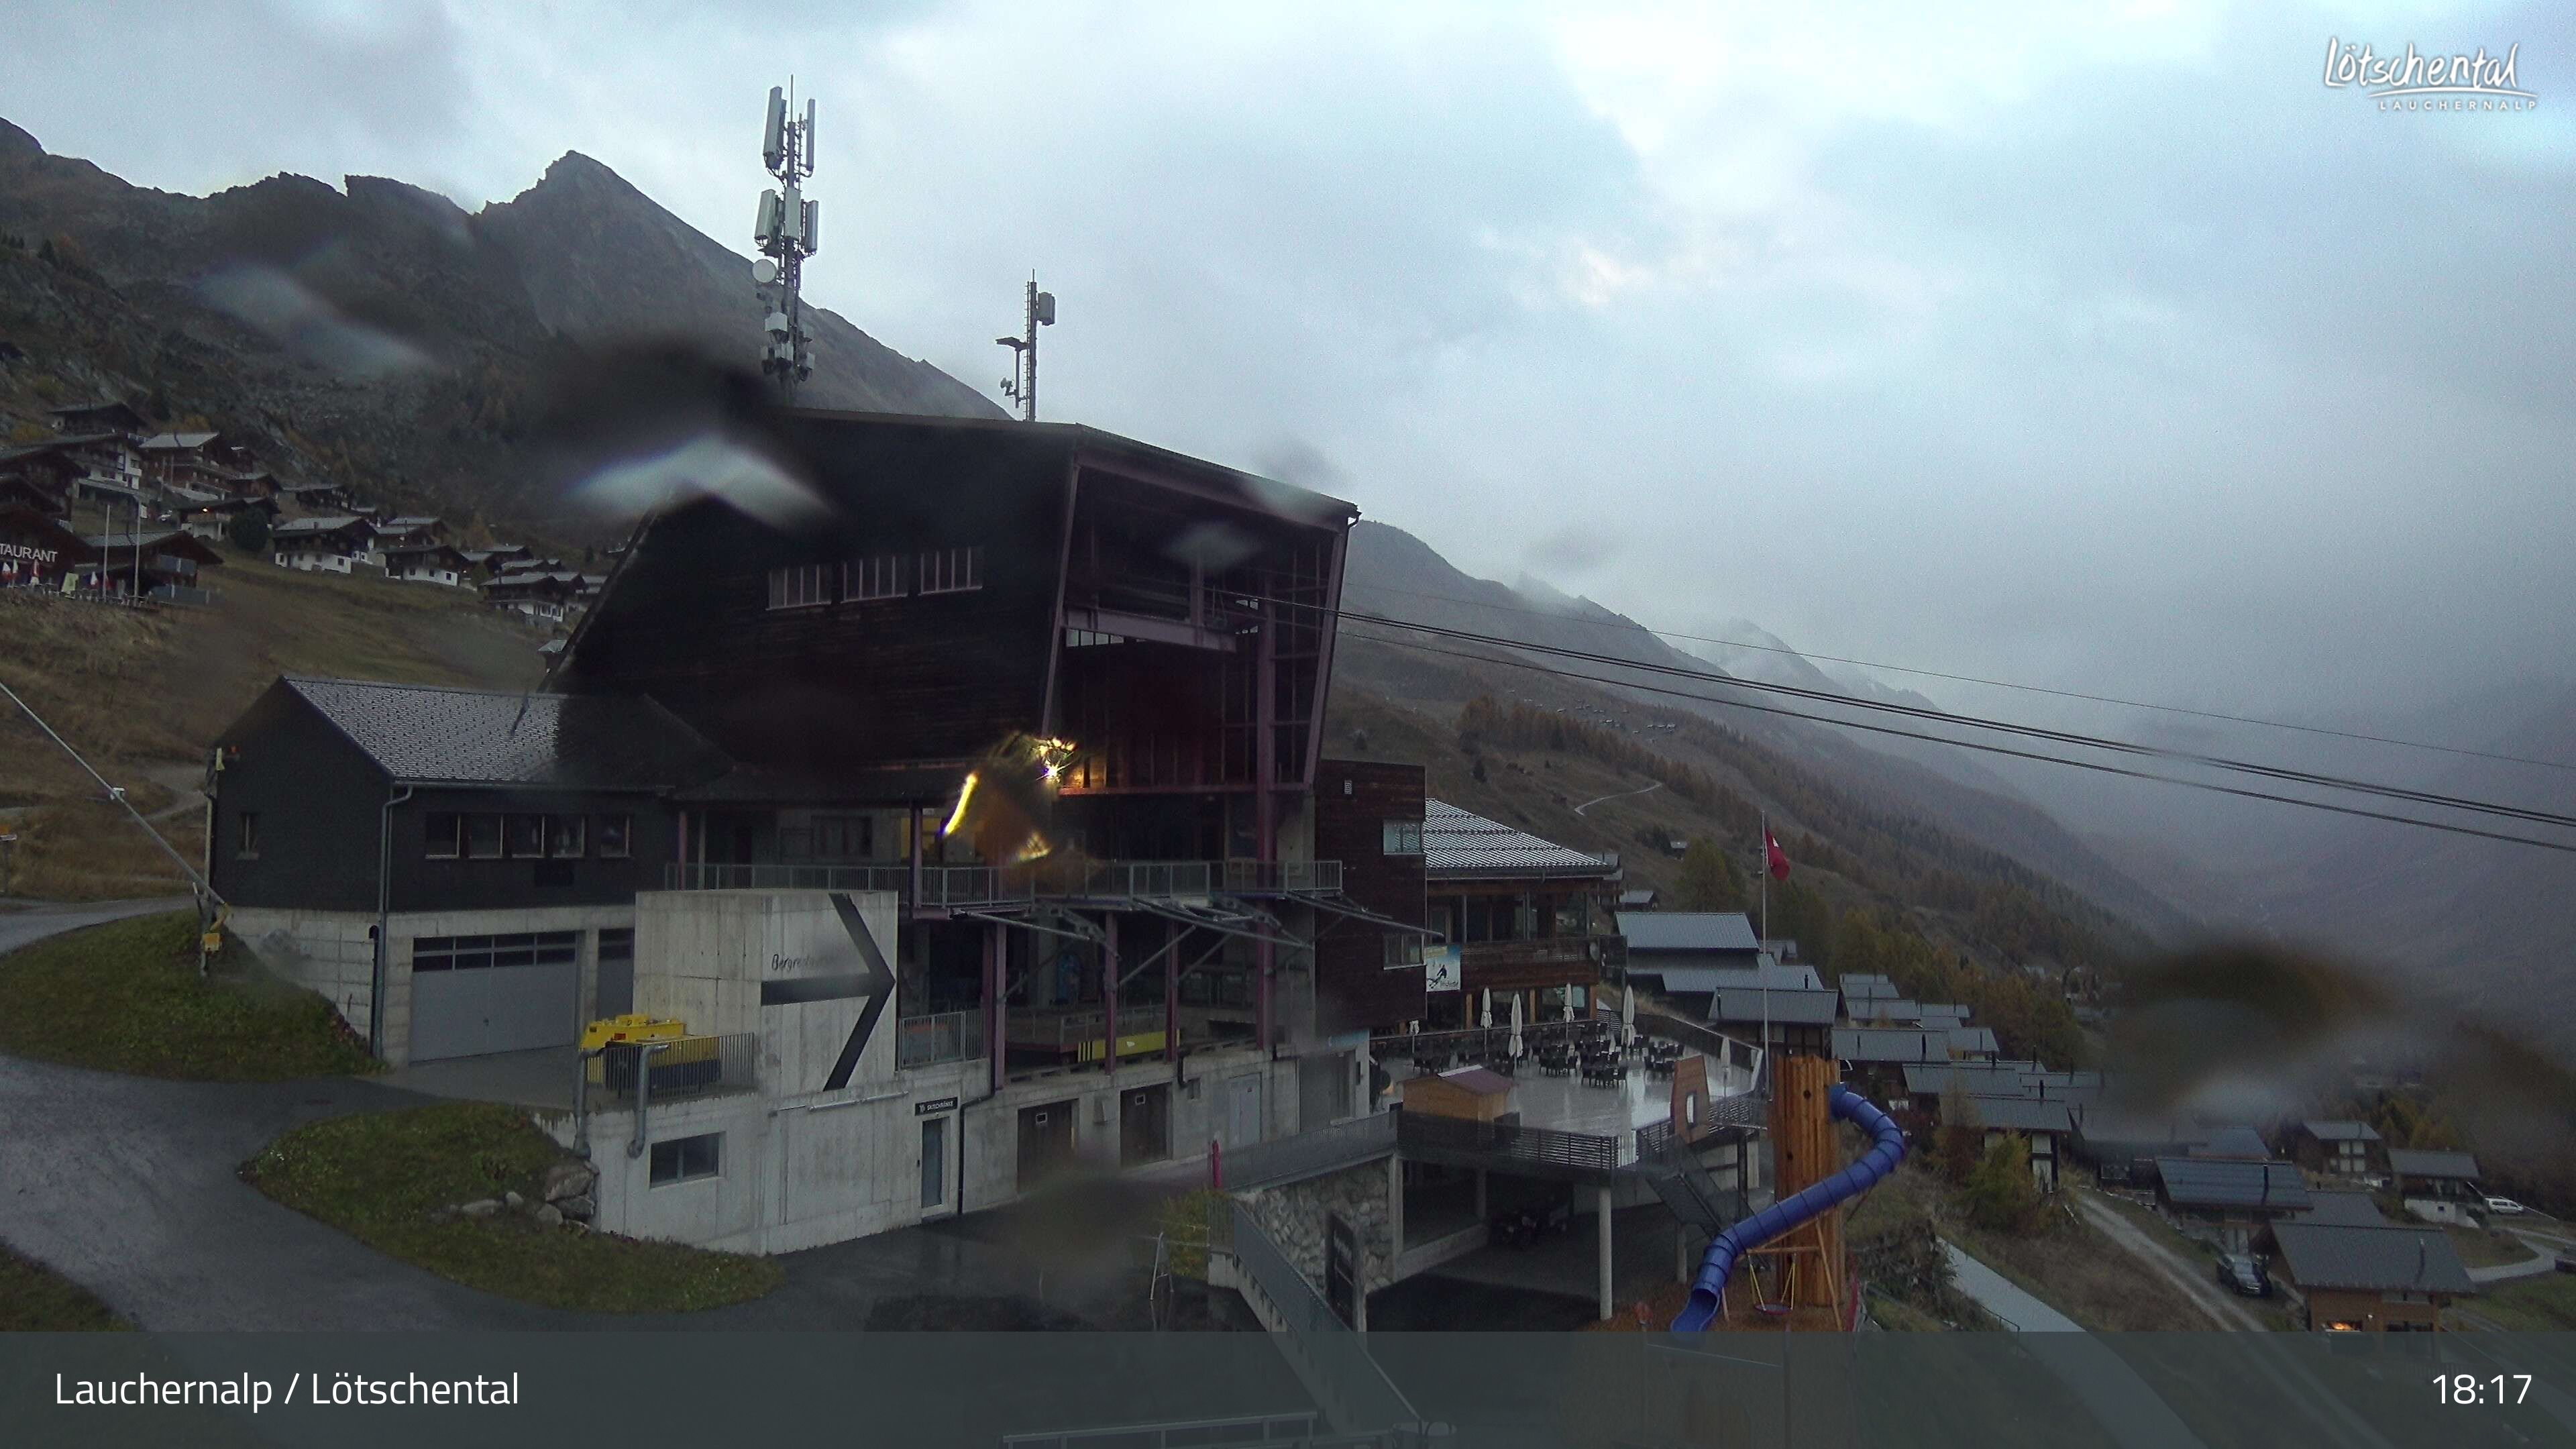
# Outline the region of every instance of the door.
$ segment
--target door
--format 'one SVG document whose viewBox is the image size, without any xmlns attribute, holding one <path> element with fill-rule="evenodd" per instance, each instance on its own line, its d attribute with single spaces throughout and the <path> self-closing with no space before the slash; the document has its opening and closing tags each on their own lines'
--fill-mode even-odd
<svg viewBox="0 0 2576 1449">
<path fill-rule="evenodd" d="M 1122 1166 L 1132 1166 L 1166 1160 L 1170 1155 L 1170 1084 L 1157 1084 L 1149 1087 L 1131 1089 L 1122 1094 L 1120 1108 L 1120 1153 Z"/>
<path fill-rule="evenodd" d="M 1259 1074 L 1248 1074 L 1231 1079 L 1226 1085 L 1226 1092 L 1223 1145 L 1230 1148 L 1241 1148 L 1263 1141 L 1263 1081 Z"/>
<path fill-rule="evenodd" d="M 1025 1192 L 1073 1161 L 1076 1101 L 1068 1100 L 1020 1109 L 1018 1131 L 1018 1187 Z"/>
<path fill-rule="evenodd" d="M 1338 1121 L 1350 1114 L 1350 1083 L 1354 1059 L 1346 1052 L 1301 1058 L 1299 1062 L 1300 1131 L 1311 1131 Z"/>
<path fill-rule="evenodd" d="M 1353 1225 L 1339 1213 L 1329 1217 L 1326 1277 L 1326 1299 L 1333 1312 L 1347 1325 L 1356 1325 L 1359 1288 L 1358 1238 Z"/>
<path fill-rule="evenodd" d="M 597 966 L 594 1016 L 602 1019 L 630 1013 L 633 1009 L 633 975 L 634 933 L 632 929 L 603 929 L 597 932 L 595 953 Z"/>
<path fill-rule="evenodd" d="M 571 1045 L 579 1036 L 578 931 L 481 937 L 417 938 L 413 943 L 411 1056 L 415 1062 Z"/>
<path fill-rule="evenodd" d="M 945 1205 L 948 1176 L 947 1155 L 947 1138 L 948 1118 L 931 1116 L 921 1122 L 920 1205 L 926 1216 Z"/>
</svg>

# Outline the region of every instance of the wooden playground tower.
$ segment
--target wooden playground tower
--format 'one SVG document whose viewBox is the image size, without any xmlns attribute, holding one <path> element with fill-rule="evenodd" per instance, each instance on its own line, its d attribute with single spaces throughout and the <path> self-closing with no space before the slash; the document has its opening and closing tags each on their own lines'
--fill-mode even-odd
<svg viewBox="0 0 2576 1449">
<path fill-rule="evenodd" d="M 1856 1320 L 1856 1278 L 1843 1241 L 1844 1207 L 1838 1206 L 1747 1251 L 1726 1290 L 1724 1310 L 1710 1328 L 1725 1331 L 1850 1331 Z M 1812 1056 L 1782 1056 L 1774 1059 L 1769 1126 L 1775 1153 L 1774 1201 L 1783 1201 L 1845 1168 L 1837 1126 L 1830 1113 L 1830 1094 L 1841 1078 L 1837 1060 Z"/>
</svg>

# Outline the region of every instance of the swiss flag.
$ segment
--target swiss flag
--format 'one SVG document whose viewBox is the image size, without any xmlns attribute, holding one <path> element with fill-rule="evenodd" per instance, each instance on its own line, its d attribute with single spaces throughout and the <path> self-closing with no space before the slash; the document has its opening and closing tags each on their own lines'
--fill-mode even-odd
<svg viewBox="0 0 2576 1449">
<path fill-rule="evenodd" d="M 1765 834 L 1767 869 L 1773 879 L 1784 882 L 1790 877 L 1790 863 L 1776 837 L 1766 830 Z"/>
</svg>

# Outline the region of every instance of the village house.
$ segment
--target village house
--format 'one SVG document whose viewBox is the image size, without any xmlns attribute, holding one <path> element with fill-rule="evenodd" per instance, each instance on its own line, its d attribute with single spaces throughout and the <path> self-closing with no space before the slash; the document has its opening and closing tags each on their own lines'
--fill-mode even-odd
<svg viewBox="0 0 2576 1449">
<path fill-rule="evenodd" d="M 2422 1220 L 2447 1223 L 2471 1223 L 2483 1211 L 2484 1197 L 2478 1186 L 2480 1170 L 2472 1154 L 2457 1151 L 2389 1148 L 2384 1155 L 2404 1208 Z"/>
<path fill-rule="evenodd" d="M 158 597 L 189 602 L 205 602 L 199 569 L 223 565 L 222 555 L 201 538 L 176 528 L 91 536 L 83 539 L 94 555 L 87 568 L 96 578 L 95 586 L 108 593 Z"/>
<path fill-rule="evenodd" d="M 528 570 L 501 574 L 480 587 L 485 600 L 492 607 L 542 623 L 559 623 L 568 617 L 583 595 L 583 581 L 579 574 L 567 571 Z"/>
<path fill-rule="evenodd" d="M 2380 1134 L 2366 1122 L 2343 1120 L 2305 1120 L 2291 1130 L 2289 1147 L 2294 1159 L 2309 1170 L 2335 1176 L 2357 1179 L 2385 1172 L 2387 1164 Z"/>
<path fill-rule="evenodd" d="M 1723 979 L 1729 984 L 1753 984 L 1762 955 L 1748 916 L 1741 913 L 1656 912 L 1618 915 L 1615 925 L 1621 939 L 1622 979 L 1670 998 L 1688 1015 L 1705 1016 L 1725 971 L 1739 974 Z"/>
<path fill-rule="evenodd" d="M 455 587 L 471 588 L 476 586 L 471 576 L 472 566 L 460 550 L 444 543 L 424 542 L 413 544 L 387 546 L 383 551 L 387 577 L 397 580 L 426 582 Z"/>
<path fill-rule="evenodd" d="M 1711 1026 L 1732 1037 L 1759 1042 L 1776 1051 L 1830 1056 L 1839 996 L 1808 967 L 1785 965 L 1763 952 L 1748 982 L 1721 967 L 1705 1018 Z"/>
<path fill-rule="evenodd" d="M 1623 869 L 1616 854 L 1597 855 L 1560 845 L 1437 799 L 1426 800 L 1419 833 L 1405 841 L 1406 827 L 1389 824 L 1390 841 L 1418 848 L 1425 860 L 1430 924 L 1446 936 L 1438 951 L 1444 964 L 1454 966 L 1461 991 L 1433 1003 L 1433 1026 L 1465 1026 L 1465 1004 L 1493 991 L 1499 999 L 1518 994 L 1528 1021 L 1588 1008 L 1606 956 L 1614 952 L 1613 909 Z"/>
<path fill-rule="evenodd" d="M 109 399 L 49 407 L 45 411 L 56 431 L 65 434 L 110 434 L 128 437 L 139 437 L 151 431 L 151 425 L 135 408 L 123 401 Z"/>
<path fill-rule="evenodd" d="M 1831 1033 L 1831 1053 L 1846 1065 L 1846 1081 L 1874 1100 L 1885 1103 L 1903 1100 L 1905 1070 L 1909 1065 L 1992 1060 L 1998 1053 L 1998 1043 L 1990 1027 L 1968 1026 L 1935 1030 L 1836 1026 Z"/>
<path fill-rule="evenodd" d="M 2238 1157 L 2169 1156 L 2155 1158 L 2157 1203 L 2169 1219 L 2186 1233 L 2211 1239 L 2229 1253 L 2247 1252 L 2257 1234 L 2282 1218 L 2307 1211 L 2313 1204 L 2296 1164 Z"/>
<path fill-rule="evenodd" d="M 270 530 L 270 552 L 279 567 L 349 574 L 358 565 L 372 561 L 371 540 L 364 520 L 348 515 L 326 515 L 282 521 Z"/>
<path fill-rule="evenodd" d="M 2307 1328 L 2322 1332 L 2438 1332 L 2441 1310 L 2478 1290 L 2448 1238 L 2438 1227 L 2364 1226 L 2282 1221 L 2272 1225 L 2272 1278 L 2297 1298 Z"/>
<path fill-rule="evenodd" d="M 337 513 L 347 517 L 350 498 L 348 490 L 340 484 L 322 481 L 310 481 L 298 483 L 280 483 L 272 493 L 279 503 L 293 509 L 301 516 L 329 515 Z"/>
</svg>

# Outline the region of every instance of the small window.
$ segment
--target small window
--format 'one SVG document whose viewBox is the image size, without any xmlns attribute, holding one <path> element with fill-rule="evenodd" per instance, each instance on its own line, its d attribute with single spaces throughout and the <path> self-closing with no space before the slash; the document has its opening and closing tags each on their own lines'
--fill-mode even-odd
<svg viewBox="0 0 2576 1449">
<path fill-rule="evenodd" d="M 660 1186 L 720 1176 L 720 1134 L 703 1134 L 655 1143 L 650 1150 L 650 1185 Z"/>
<path fill-rule="evenodd" d="M 869 859 L 872 854 L 872 818 L 865 816 L 822 816 L 815 819 L 811 837 L 811 854 L 814 859 L 832 861 Z"/>
<path fill-rule="evenodd" d="M 508 855 L 515 859 L 546 857 L 546 816 L 533 814 L 515 814 L 506 817 L 508 833 Z"/>
<path fill-rule="evenodd" d="M 586 853 L 586 817 L 579 815 L 552 815 L 545 817 L 546 827 L 547 856 L 557 859 L 581 859 Z"/>
<path fill-rule="evenodd" d="M 1422 834 L 1423 828 L 1421 821 L 1397 820 L 1383 821 L 1382 838 L 1382 853 L 1389 856 L 1419 856 L 1424 854 Z"/>
<path fill-rule="evenodd" d="M 920 555 L 921 579 L 920 591 L 924 595 L 975 590 L 982 587 L 981 563 L 983 550 L 980 546 L 927 550 Z"/>
<path fill-rule="evenodd" d="M 596 827 L 598 853 L 601 859 L 623 859 L 629 857 L 632 819 L 631 815 L 618 814 L 596 817 Z"/>
<path fill-rule="evenodd" d="M 259 830 L 260 816 L 258 812 L 243 812 L 238 816 L 237 859 L 256 859 L 259 855 Z"/>
<path fill-rule="evenodd" d="M 902 554 L 881 554 L 848 561 L 843 568 L 844 599 L 861 601 L 898 597 L 906 594 L 906 556 Z"/>
<path fill-rule="evenodd" d="M 504 840 L 503 817 L 497 814 L 476 814 L 466 817 L 466 840 L 468 857 L 476 859 L 495 859 L 503 857 Z"/>
<path fill-rule="evenodd" d="M 463 846 L 464 816 L 451 812 L 432 812 L 425 819 L 425 854 L 429 859 L 455 859 L 461 857 Z"/>
<path fill-rule="evenodd" d="M 634 957 L 634 930 L 630 928 L 603 928 L 597 932 L 596 959 L 602 963 L 631 962 Z"/>
<path fill-rule="evenodd" d="M 1389 969 L 1421 966 L 1423 962 L 1423 937 L 1410 933 L 1384 935 L 1384 966 Z"/>
<path fill-rule="evenodd" d="M 782 609 L 815 606 L 829 602 L 829 565 L 807 564 L 771 569 L 768 576 L 769 609 Z"/>
</svg>

